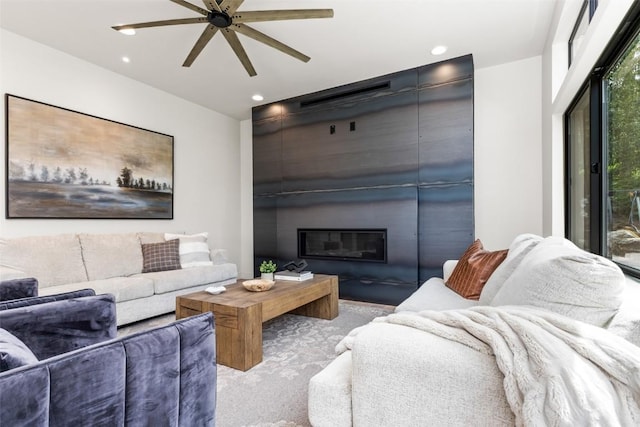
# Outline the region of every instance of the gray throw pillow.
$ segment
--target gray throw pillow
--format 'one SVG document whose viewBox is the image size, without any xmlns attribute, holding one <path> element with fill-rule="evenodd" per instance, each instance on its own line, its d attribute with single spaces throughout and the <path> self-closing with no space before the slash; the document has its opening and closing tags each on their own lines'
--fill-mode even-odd
<svg viewBox="0 0 640 427">
<path fill-rule="evenodd" d="M 19 339 L 4 329 L 0 328 L 0 372 L 5 371 L 29 364 L 37 363 L 38 360 L 28 347 Z"/>
<path fill-rule="evenodd" d="M 179 250 L 179 239 L 174 239 L 165 242 L 159 243 L 142 244 L 143 262 L 142 273 L 181 269 Z"/>
<path fill-rule="evenodd" d="M 617 312 L 622 302 L 625 276 L 618 266 L 606 258 L 581 250 L 571 242 L 561 237 L 548 237 L 536 245 L 524 258 L 516 269 L 505 282 L 491 302 L 491 306 L 514 305 L 531 305 L 564 315 L 571 318 L 601 327 L 605 326 Z"/>
</svg>

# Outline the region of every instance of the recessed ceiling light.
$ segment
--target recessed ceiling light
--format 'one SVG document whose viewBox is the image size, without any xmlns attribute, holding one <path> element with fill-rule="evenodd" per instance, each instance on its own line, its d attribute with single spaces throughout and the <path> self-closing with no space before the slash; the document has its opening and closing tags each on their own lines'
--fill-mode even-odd
<svg viewBox="0 0 640 427">
<path fill-rule="evenodd" d="M 254 94 L 252 97 L 253 100 L 256 101 L 263 101 L 264 99 L 264 97 L 262 95 L 258 94 Z"/>
<path fill-rule="evenodd" d="M 119 30 L 119 32 L 126 35 L 135 35 L 136 33 L 135 29 L 133 28 L 124 28 Z"/>
<path fill-rule="evenodd" d="M 123 56 L 122 59 L 122 61 L 126 63 L 130 63 L 130 58 L 126 56 Z"/>
<path fill-rule="evenodd" d="M 444 54 L 447 50 L 447 47 L 445 46 L 436 46 L 431 50 L 431 54 L 434 55 L 440 55 Z"/>
</svg>

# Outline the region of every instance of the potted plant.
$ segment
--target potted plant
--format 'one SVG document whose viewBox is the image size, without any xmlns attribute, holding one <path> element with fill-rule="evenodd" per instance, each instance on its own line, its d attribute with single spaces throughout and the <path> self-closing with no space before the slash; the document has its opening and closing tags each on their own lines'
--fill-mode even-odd
<svg viewBox="0 0 640 427">
<path fill-rule="evenodd" d="M 263 261 L 259 267 L 259 271 L 261 272 L 261 279 L 266 280 L 274 280 L 274 274 L 277 268 L 276 264 L 270 260 L 268 261 Z"/>
</svg>

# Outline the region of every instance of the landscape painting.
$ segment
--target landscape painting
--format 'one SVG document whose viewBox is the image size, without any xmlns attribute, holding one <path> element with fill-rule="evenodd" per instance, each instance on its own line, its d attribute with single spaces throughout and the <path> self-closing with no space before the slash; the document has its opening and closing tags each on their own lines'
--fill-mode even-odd
<svg viewBox="0 0 640 427">
<path fill-rule="evenodd" d="M 159 133 L 73 111 L 12 95 L 5 94 L 6 126 L 6 218 L 144 219 L 173 219 L 173 137 Z"/>
</svg>

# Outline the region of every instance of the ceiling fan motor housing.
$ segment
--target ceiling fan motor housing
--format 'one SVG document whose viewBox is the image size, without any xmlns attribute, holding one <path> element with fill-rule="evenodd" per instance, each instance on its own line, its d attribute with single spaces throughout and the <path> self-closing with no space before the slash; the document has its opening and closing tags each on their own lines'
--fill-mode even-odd
<svg viewBox="0 0 640 427">
<path fill-rule="evenodd" d="M 232 19 L 227 13 L 213 10 L 208 12 L 207 18 L 208 22 L 212 25 L 218 28 L 226 28 L 232 24 Z"/>
</svg>

